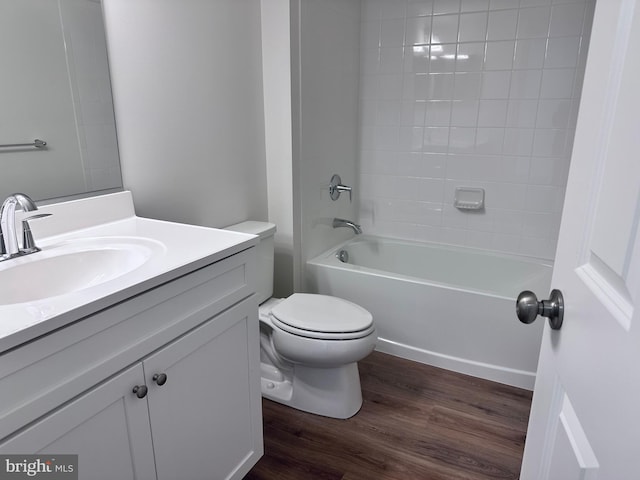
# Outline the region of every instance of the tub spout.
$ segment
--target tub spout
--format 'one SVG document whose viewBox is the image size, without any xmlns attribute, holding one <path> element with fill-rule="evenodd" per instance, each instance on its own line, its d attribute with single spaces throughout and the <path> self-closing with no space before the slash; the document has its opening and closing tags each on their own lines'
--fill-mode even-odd
<svg viewBox="0 0 640 480">
<path fill-rule="evenodd" d="M 348 227 L 352 229 L 355 233 L 356 234 L 362 234 L 362 230 L 361 226 L 351 221 L 343 219 L 338 218 L 334 218 L 333 221 L 333 225 L 332 223 L 333 228 L 346 227 Z"/>
</svg>

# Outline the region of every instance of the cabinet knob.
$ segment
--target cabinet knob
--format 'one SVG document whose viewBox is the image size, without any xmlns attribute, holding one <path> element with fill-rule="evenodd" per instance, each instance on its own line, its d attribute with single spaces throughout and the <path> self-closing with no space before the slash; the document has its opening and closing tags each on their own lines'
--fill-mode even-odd
<svg viewBox="0 0 640 480">
<path fill-rule="evenodd" d="M 161 386 L 165 384 L 167 380 L 167 375 L 164 373 L 160 373 L 162 374 L 154 374 L 154 377 L 153 375 L 152 380 L 156 382 L 157 385 Z"/>
<path fill-rule="evenodd" d="M 142 385 L 140 386 L 135 386 L 133 389 L 133 393 L 140 399 L 144 398 L 147 395 L 148 389 L 146 385 Z"/>
</svg>

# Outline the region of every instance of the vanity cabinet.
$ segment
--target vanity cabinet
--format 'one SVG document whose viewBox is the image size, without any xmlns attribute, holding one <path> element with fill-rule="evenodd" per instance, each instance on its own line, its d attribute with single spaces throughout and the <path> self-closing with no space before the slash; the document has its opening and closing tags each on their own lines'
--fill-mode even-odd
<svg viewBox="0 0 640 480">
<path fill-rule="evenodd" d="M 0 390 L 3 400 L 0 406 L 0 453 L 78 454 L 80 479 L 241 479 L 263 454 L 262 437 L 257 305 L 253 291 L 254 247 L 183 276 L 0 356 Z"/>
<path fill-rule="evenodd" d="M 132 385 L 144 384 L 143 367 L 139 364 L 129 368 L 38 421 L 0 445 L 0 451 L 5 454 L 54 454 L 71 453 L 79 455 L 79 478 L 112 479 L 155 479 L 156 475 L 147 404 L 132 394 Z"/>
</svg>

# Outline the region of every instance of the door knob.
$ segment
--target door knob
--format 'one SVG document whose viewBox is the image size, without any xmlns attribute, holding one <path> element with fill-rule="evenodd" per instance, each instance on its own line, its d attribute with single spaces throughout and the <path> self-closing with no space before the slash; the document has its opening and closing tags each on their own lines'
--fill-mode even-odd
<svg viewBox="0 0 640 480">
<path fill-rule="evenodd" d="M 516 303 L 516 314 L 520 321 L 526 324 L 530 324 L 540 315 L 548 318 L 552 329 L 557 330 L 561 328 L 563 322 L 564 304 L 563 296 L 560 290 L 555 289 L 550 292 L 550 299 L 539 301 L 534 293 L 530 291 L 524 291 L 519 294 Z"/>
</svg>

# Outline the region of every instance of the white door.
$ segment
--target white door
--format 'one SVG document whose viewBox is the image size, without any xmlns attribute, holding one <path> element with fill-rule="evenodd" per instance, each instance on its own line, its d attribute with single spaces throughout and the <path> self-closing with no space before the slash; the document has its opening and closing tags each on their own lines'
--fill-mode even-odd
<svg viewBox="0 0 640 480">
<path fill-rule="evenodd" d="M 570 173 L 566 196 L 552 285 L 563 292 L 565 305 L 564 322 L 560 330 L 545 328 L 521 475 L 521 480 L 544 479 L 570 480 L 579 479 L 622 480 L 640 478 L 640 310 L 640 256 L 640 240 L 638 236 L 640 213 L 640 0 L 597 0 L 596 10 Z M 535 292 L 542 298 L 548 292 Z"/>
</svg>

